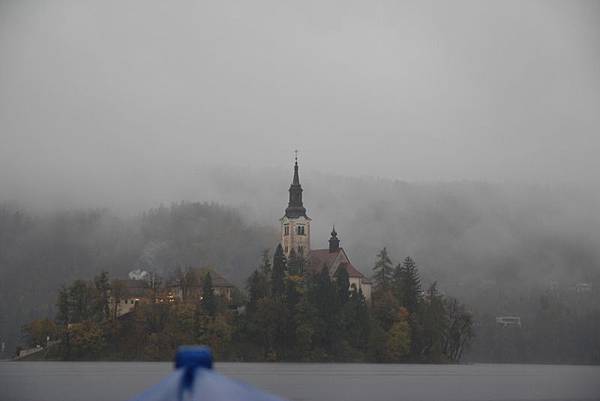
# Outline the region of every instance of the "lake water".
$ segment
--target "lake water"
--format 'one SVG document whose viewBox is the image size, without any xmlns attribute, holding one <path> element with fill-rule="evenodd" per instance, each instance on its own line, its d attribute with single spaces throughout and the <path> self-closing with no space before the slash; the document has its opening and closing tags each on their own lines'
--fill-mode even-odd
<svg viewBox="0 0 600 401">
<path fill-rule="evenodd" d="M 586 400 L 600 400 L 600 367 L 583 366 L 474 364 L 470 365 L 405 365 L 335 364 L 256 363 L 218 363 L 215 368 L 220 372 L 292 400 L 304 401 L 329 400 L 368 401 L 427 401 L 462 400 L 466 401 L 555 400 L 573 401 Z M 106 362 L 0 362 L 0 401 L 124 401 L 155 384 L 172 371 L 172 363 Z"/>
</svg>

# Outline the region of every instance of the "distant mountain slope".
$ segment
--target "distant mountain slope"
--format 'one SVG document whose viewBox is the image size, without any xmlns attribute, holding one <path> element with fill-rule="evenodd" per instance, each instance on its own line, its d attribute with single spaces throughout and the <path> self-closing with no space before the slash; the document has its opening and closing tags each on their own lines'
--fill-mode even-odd
<svg viewBox="0 0 600 401">
<path fill-rule="evenodd" d="M 56 296 L 60 286 L 77 278 L 90 279 L 104 269 L 113 277 L 125 277 L 129 271 L 139 268 L 164 275 L 178 267 L 199 266 L 212 266 L 239 284 L 256 267 L 262 250 L 271 246 L 276 239 L 275 232 L 271 227 L 248 226 L 235 210 L 215 204 L 199 203 L 181 203 L 176 205 L 149 210 L 138 217 L 120 218 L 105 210 L 76 211 L 44 214 L 40 216 L 31 215 L 14 208 L 6 207 L 0 209 L 0 340 L 8 340 L 9 350 L 19 337 L 21 325 L 35 318 L 54 316 Z"/>
<path fill-rule="evenodd" d="M 409 254 L 417 260 L 425 283 L 437 280 L 441 289 L 469 300 L 487 286 L 525 290 L 530 287 L 547 288 L 552 282 L 567 286 L 580 281 L 593 282 L 596 289 L 600 286 L 600 199 L 594 191 L 582 189 L 468 182 L 418 184 L 376 179 L 332 176 L 303 170 L 301 165 L 300 179 L 304 189 L 304 203 L 312 220 L 313 248 L 326 247 L 331 225 L 335 224 L 343 246 L 357 267 L 369 276 L 377 250 L 386 245 L 396 263 Z M 187 199 L 209 199 L 219 203 L 179 203 L 169 207 L 161 207 L 128 217 L 119 210 L 98 210 L 23 212 L 17 207 L 6 206 L 0 210 L 0 337 L 13 341 L 18 337 L 20 324 L 34 318 L 53 315 L 56 291 L 60 285 L 76 278 L 90 278 L 102 270 L 121 276 L 136 268 L 163 271 L 178 267 L 212 265 L 236 284 L 242 284 L 257 263 L 262 250 L 273 246 L 278 240 L 278 220 L 286 207 L 291 171 L 222 168 L 193 173 L 188 181 L 197 183 L 186 194 Z M 145 204 L 144 193 L 138 193 L 141 211 Z"/>
</svg>

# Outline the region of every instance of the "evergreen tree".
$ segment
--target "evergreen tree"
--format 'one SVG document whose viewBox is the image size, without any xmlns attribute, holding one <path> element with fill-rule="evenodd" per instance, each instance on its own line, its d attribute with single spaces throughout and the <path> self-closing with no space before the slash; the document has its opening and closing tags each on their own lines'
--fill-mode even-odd
<svg viewBox="0 0 600 401">
<path fill-rule="evenodd" d="M 71 322 L 78 323 L 90 319 L 93 315 L 93 308 L 92 304 L 93 296 L 93 291 L 90 284 L 88 282 L 81 280 L 77 280 L 68 288 L 68 300 Z"/>
<path fill-rule="evenodd" d="M 423 323 L 425 306 L 421 303 L 421 285 L 419 273 L 416 264 L 412 258 L 406 257 L 401 265 L 397 266 L 394 278 L 394 287 L 397 298 L 401 306 L 407 308 L 410 313 L 408 319 L 408 323 L 410 327 L 412 341 L 411 342 L 411 356 L 413 360 L 426 360 L 424 355 L 428 341 L 425 339 Z"/>
<path fill-rule="evenodd" d="M 246 287 L 249 295 L 248 304 L 249 309 L 254 310 L 259 300 L 270 295 L 271 287 L 270 283 L 272 272 L 272 267 L 270 258 L 268 254 L 268 250 L 265 250 L 262 255 L 262 263 L 248 278 Z"/>
<path fill-rule="evenodd" d="M 288 271 L 290 275 L 298 275 L 298 276 L 303 274 L 305 261 L 303 255 L 296 253 L 294 249 L 292 249 L 289 256 L 287 265 Z"/>
<path fill-rule="evenodd" d="M 263 273 L 258 270 L 255 270 L 248 279 L 247 284 L 247 288 L 249 297 L 248 301 L 248 305 L 250 309 L 254 308 L 259 300 L 268 296 L 270 291 L 269 284 L 267 277 L 265 277 Z"/>
<path fill-rule="evenodd" d="M 62 324 L 66 327 L 71 321 L 70 315 L 71 317 L 69 302 L 69 292 L 67 288 L 63 286 L 59 291 L 57 302 L 56 306 L 58 311 L 57 316 L 57 321 Z"/>
<path fill-rule="evenodd" d="M 392 274 L 392 278 L 391 282 L 392 290 L 398 301 L 402 303 L 404 299 L 404 290 L 403 292 L 405 272 L 402 263 L 398 263 L 394 269 Z"/>
<path fill-rule="evenodd" d="M 202 285 L 202 300 L 201 304 L 203 308 L 209 316 L 214 317 L 216 313 L 217 307 L 217 301 L 216 297 L 214 293 L 214 288 L 212 282 L 212 278 L 210 272 L 207 272 L 204 278 Z"/>
<path fill-rule="evenodd" d="M 338 268 L 335 274 L 336 279 L 335 284 L 337 291 L 338 295 L 338 299 L 341 305 L 345 305 L 348 300 L 350 295 L 349 289 L 350 285 L 348 271 L 344 268 Z"/>
<path fill-rule="evenodd" d="M 269 250 L 265 249 L 262 254 L 262 261 L 261 265 L 259 269 L 262 274 L 266 277 L 268 278 L 271 276 L 272 272 L 272 267 L 271 260 L 269 256 Z"/>
<path fill-rule="evenodd" d="M 393 324 L 399 320 L 401 307 L 395 297 L 389 289 L 385 291 L 381 290 L 374 293 L 372 299 L 372 314 L 374 319 L 378 321 L 380 327 L 386 332 L 391 328 Z"/>
<path fill-rule="evenodd" d="M 375 288 L 378 290 L 386 290 L 390 288 L 392 275 L 392 263 L 388 255 L 387 250 L 385 246 L 378 254 L 376 263 L 373 269 L 375 273 L 374 274 Z"/>
<path fill-rule="evenodd" d="M 421 340 L 423 350 L 422 353 L 426 360 L 436 362 L 443 362 L 443 340 L 444 334 L 447 328 L 447 319 L 443 297 L 438 293 L 436 281 L 429 288 L 427 292 L 427 302 L 423 303 L 421 310 L 422 331 Z"/>
<path fill-rule="evenodd" d="M 401 275 L 401 296 L 400 303 L 412 313 L 417 313 L 417 308 L 421 298 L 421 282 L 417 266 L 413 259 L 409 257 L 406 257 L 402 264 Z"/>
<path fill-rule="evenodd" d="M 326 352 L 331 355 L 333 351 L 333 347 L 339 337 L 340 322 L 338 295 L 335 287 L 331 280 L 328 267 L 326 265 L 317 277 L 317 282 L 315 294 L 316 305 L 321 319 L 324 324 L 324 329 L 321 333 L 321 344 Z"/>
<path fill-rule="evenodd" d="M 296 324 L 297 322 L 294 315 L 299 303 L 301 302 L 303 294 L 302 288 L 304 284 L 302 277 L 298 276 L 293 276 L 289 275 L 286 280 L 286 291 L 284 301 L 286 309 L 286 315 L 284 331 L 285 335 L 283 339 L 283 352 L 286 356 L 286 357 L 294 354 L 294 347 L 296 343 L 296 331 L 297 329 Z"/>
<path fill-rule="evenodd" d="M 68 328 L 71 321 L 71 316 L 69 302 L 69 293 L 67 288 L 63 286 L 59 291 L 57 302 L 57 310 L 58 308 L 57 319 L 58 323 L 62 324 L 63 328 L 62 333 L 63 337 L 61 346 L 63 358 L 69 360 L 71 352 L 70 337 Z"/>
<path fill-rule="evenodd" d="M 96 301 L 94 307 L 96 320 L 100 321 L 103 320 L 108 320 L 110 315 L 109 303 L 110 293 L 111 288 L 108 274 L 105 270 L 98 275 L 94 279 L 94 284 L 96 292 Z"/>
<path fill-rule="evenodd" d="M 346 339 L 351 346 L 358 351 L 364 353 L 368 346 L 370 319 L 369 309 L 361 289 L 352 288 L 349 294 L 348 302 L 344 305 L 342 313 L 342 322 L 343 332 Z"/>
<path fill-rule="evenodd" d="M 296 355 L 299 360 L 311 361 L 317 345 L 317 334 L 322 326 L 318 311 L 312 299 L 306 294 L 297 305 L 293 315 L 295 331 L 295 342 L 294 346 Z"/>
<path fill-rule="evenodd" d="M 285 292 L 286 261 L 281 244 L 279 244 L 276 249 L 273 259 L 273 268 L 271 278 L 272 296 L 283 296 Z"/>
<path fill-rule="evenodd" d="M 271 297 L 267 298 L 262 298 L 258 303 L 256 315 L 256 320 L 259 337 L 263 350 L 263 358 L 272 362 L 285 357 L 285 349 L 287 310 L 286 306 L 282 297 Z"/>
</svg>

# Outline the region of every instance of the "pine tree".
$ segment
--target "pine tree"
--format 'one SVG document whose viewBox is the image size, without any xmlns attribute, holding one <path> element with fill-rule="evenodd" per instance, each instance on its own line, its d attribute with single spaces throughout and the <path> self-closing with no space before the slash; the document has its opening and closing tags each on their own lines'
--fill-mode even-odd
<svg viewBox="0 0 600 401">
<path fill-rule="evenodd" d="M 268 296 L 270 292 L 270 286 L 268 278 L 259 270 L 255 270 L 248 279 L 247 284 L 247 288 L 249 297 L 248 302 L 250 308 L 254 308 L 259 300 Z"/>
<path fill-rule="evenodd" d="M 347 302 L 344 306 L 342 312 L 342 320 L 343 333 L 349 344 L 357 350 L 362 352 L 366 351 L 368 344 L 370 320 L 369 309 L 361 289 L 356 290 L 353 286 L 352 291 L 348 291 L 349 297 Z"/>
<path fill-rule="evenodd" d="M 401 283 L 401 299 L 400 299 L 402 306 L 406 307 L 411 313 L 416 313 L 418 305 L 421 299 L 421 282 L 417 266 L 414 260 L 410 257 L 406 257 L 402 264 L 401 275 L 402 282 Z"/>
<path fill-rule="evenodd" d="M 346 269 L 342 267 L 338 267 L 338 268 L 335 274 L 336 279 L 335 283 L 338 295 L 338 299 L 341 305 L 345 305 L 348 300 L 350 295 L 349 289 L 350 285 L 348 273 Z"/>
<path fill-rule="evenodd" d="M 398 301 L 402 303 L 404 298 L 403 293 L 403 289 L 405 273 L 402 263 L 398 263 L 394 269 L 392 275 L 391 284 L 392 290 Z"/>
<path fill-rule="evenodd" d="M 71 316 L 71 322 L 78 323 L 91 318 L 93 314 L 93 310 L 92 303 L 94 292 L 93 288 L 90 283 L 82 280 L 75 280 L 68 290 L 68 299 Z"/>
<path fill-rule="evenodd" d="M 436 281 L 429 288 L 427 292 L 427 298 L 428 302 L 423 303 L 422 312 L 422 340 L 423 354 L 427 361 L 442 362 L 443 338 L 448 323 L 444 305 L 444 298 L 438 293 Z"/>
<path fill-rule="evenodd" d="M 58 311 L 57 315 L 56 320 L 61 323 L 66 327 L 71 321 L 71 315 L 69 297 L 69 292 L 67 288 L 63 286 L 59 291 L 56 305 Z"/>
<path fill-rule="evenodd" d="M 246 287 L 249 295 L 248 303 L 248 307 L 253 310 L 256 308 L 257 302 L 261 299 L 269 296 L 271 291 L 271 286 L 270 282 L 272 273 L 272 269 L 271 260 L 268 254 L 269 250 L 265 250 L 262 255 L 262 263 L 248 278 Z"/>
<path fill-rule="evenodd" d="M 100 321 L 104 320 L 108 320 L 110 313 L 109 307 L 110 287 L 110 283 L 108 273 L 104 271 L 94 278 L 95 294 L 94 311 L 96 320 Z"/>
<path fill-rule="evenodd" d="M 204 278 L 202 285 L 202 300 L 201 304 L 203 308 L 209 316 L 214 317 L 216 313 L 217 307 L 217 301 L 216 297 L 214 293 L 214 289 L 210 272 L 207 272 Z"/>
<path fill-rule="evenodd" d="M 324 324 L 324 329 L 321 333 L 321 344 L 325 350 L 329 353 L 333 352 L 333 347 L 337 341 L 340 327 L 339 304 L 337 297 L 336 289 L 333 284 L 329 273 L 329 269 L 326 265 L 317 277 L 315 297 L 316 305 L 321 319 Z"/>
<path fill-rule="evenodd" d="M 285 288 L 286 264 L 286 258 L 283 252 L 284 251 L 280 243 L 276 249 L 273 259 L 273 268 L 271 278 L 272 296 L 283 296 L 285 292 Z"/>
<path fill-rule="evenodd" d="M 298 276 L 303 274 L 304 266 L 304 258 L 302 254 L 297 254 L 293 248 L 291 249 L 290 254 L 287 265 L 288 271 L 290 275 L 296 275 Z"/>
<path fill-rule="evenodd" d="M 261 273 L 265 275 L 265 277 L 269 278 L 271 276 L 272 272 L 272 267 L 271 260 L 269 256 L 269 250 L 265 249 L 262 254 L 262 263 L 259 269 Z"/>
<path fill-rule="evenodd" d="M 392 263 L 388 255 L 386 247 L 384 247 L 378 254 L 376 263 L 373 269 L 375 273 L 374 276 L 376 290 L 385 290 L 389 289 L 391 285 L 392 271 Z"/>
<path fill-rule="evenodd" d="M 423 325 L 424 317 L 424 311 L 422 305 L 421 284 L 418 269 L 415 262 L 412 258 L 408 257 L 403 260 L 402 265 L 397 267 L 397 271 L 396 278 L 398 279 L 396 288 L 399 302 L 401 306 L 405 307 L 410 313 L 408 320 L 411 330 L 412 337 L 411 348 L 411 355 L 413 359 L 418 360 L 423 359 L 427 341 L 424 337 L 424 329 Z"/>
</svg>

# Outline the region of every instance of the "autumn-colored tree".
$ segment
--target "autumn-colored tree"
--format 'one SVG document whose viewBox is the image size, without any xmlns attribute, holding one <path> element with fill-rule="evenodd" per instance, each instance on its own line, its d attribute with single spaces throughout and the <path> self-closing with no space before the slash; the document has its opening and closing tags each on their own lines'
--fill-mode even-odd
<svg viewBox="0 0 600 401">
<path fill-rule="evenodd" d="M 402 320 L 394 323 L 388 332 L 387 343 L 387 357 L 390 361 L 397 362 L 402 360 L 410 354 L 411 345 L 410 326 L 406 320 Z"/>
<path fill-rule="evenodd" d="M 35 320 L 24 326 L 22 330 L 25 336 L 28 347 L 46 346 L 48 340 L 56 340 L 59 335 L 59 329 L 57 325 L 53 320 L 47 319 L 38 319 L 40 320 Z"/>
<path fill-rule="evenodd" d="M 74 359 L 95 359 L 101 354 L 106 345 L 103 332 L 100 326 L 94 321 L 87 320 L 73 325 L 69 328 L 71 347 L 71 357 Z"/>
</svg>

